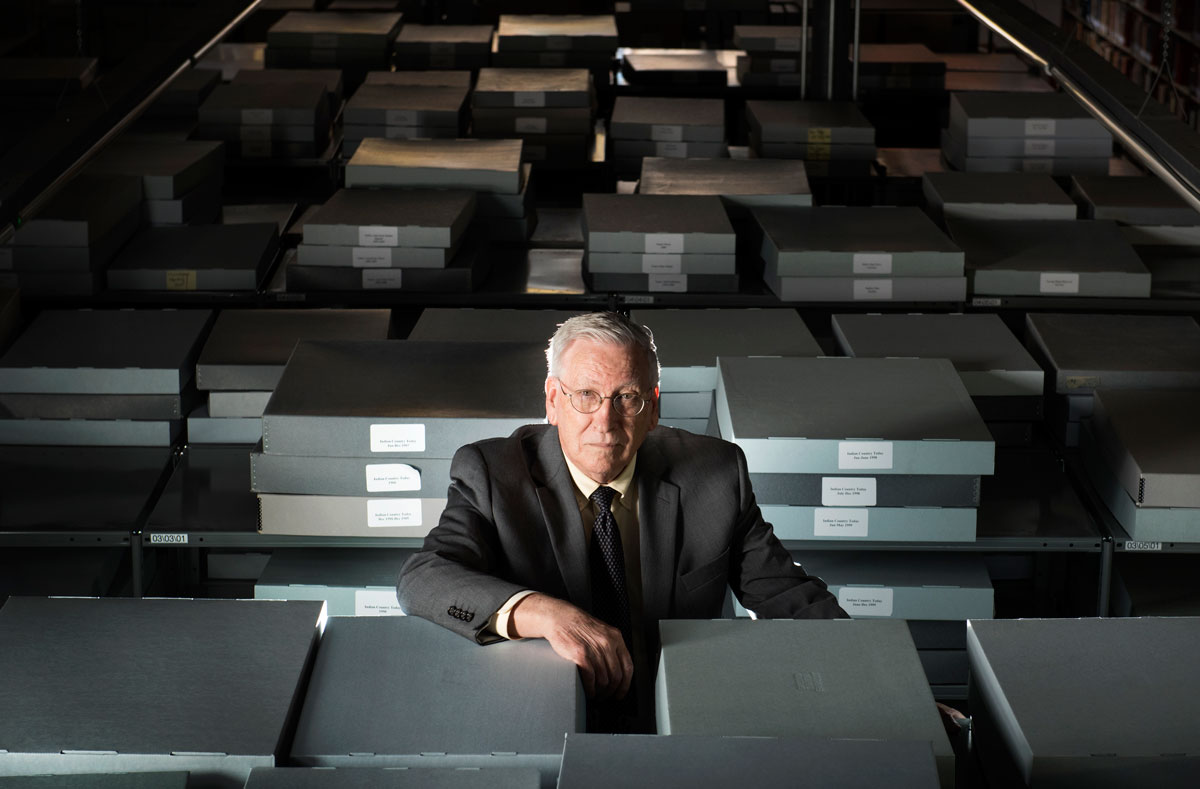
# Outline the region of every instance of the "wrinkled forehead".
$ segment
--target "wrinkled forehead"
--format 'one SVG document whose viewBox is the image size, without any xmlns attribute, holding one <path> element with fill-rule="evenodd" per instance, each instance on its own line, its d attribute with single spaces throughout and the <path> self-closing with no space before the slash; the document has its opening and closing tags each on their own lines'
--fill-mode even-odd
<svg viewBox="0 0 1200 789">
<path fill-rule="evenodd" d="M 650 382 L 649 365 L 646 352 L 636 345 L 602 341 L 584 337 L 575 339 L 564 349 L 562 357 L 562 376 L 573 385 L 578 386 L 583 382 L 590 384 L 627 385 L 646 387 Z"/>
</svg>

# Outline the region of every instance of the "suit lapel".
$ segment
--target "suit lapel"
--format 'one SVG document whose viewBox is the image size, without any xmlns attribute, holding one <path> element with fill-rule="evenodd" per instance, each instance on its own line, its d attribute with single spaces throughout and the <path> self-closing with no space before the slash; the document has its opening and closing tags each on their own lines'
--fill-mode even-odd
<svg viewBox="0 0 1200 789">
<path fill-rule="evenodd" d="M 636 475 L 638 488 L 640 543 L 644 617 L 647 622 L 669 618 L 676 573 L 676 547 L 679 518 L 679 490 L 676 485 L 664 479 L 665 462 L 649 438 L 639 451 Z"/>
<path fill-rule="evenodd" d="M 547 532 L 571 602 L 585 610 L 590 610 L 592 606 L 587 547 L 574 491 L 574 483 L 566 466 L 556 428 L 551 427 L 544 432 L 537 449 L 538 467 L 534 475 L 537 493 Z"/>
</svg>

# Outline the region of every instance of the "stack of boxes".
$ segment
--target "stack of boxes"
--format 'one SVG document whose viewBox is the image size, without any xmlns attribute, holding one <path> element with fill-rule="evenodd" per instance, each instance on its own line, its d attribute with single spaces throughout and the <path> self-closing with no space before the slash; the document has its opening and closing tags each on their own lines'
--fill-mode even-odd
<svg viewBox="0 0 1200 789">
<path fill-rule="evenodd" d="M 81 311 L 47 310 L 40 313 L 0 359 L 0 390 L 6 418 L 0 420 L 0 444 L 167 447 L 178 438 L 191 395 L 195 360 L 212 317 L 211 311 L 139 310 Z"/>
<path fill-rule="evenodd" d="M 500 67 L 535 68 L 583 68 L 591 71 L 596 82 L 605 82 L 618 45 L 616 21 L 614 15 L 542 14 L 523 15 L 501 14 L 492 50 L 492 65 Z"/>
<path fill-rule="evenodd" d="M 458 190 L 346 189 L 339 191 L 306 220 L 296 262 L 287 269 L 289 290 L 348 290 L 380 288 L 423 291 L 469 290 L 471 266 L 463 267 L 460 256 L 468 242 L 467 231 L 475 215 L 476 193 Z"/>
<path fill-rule="evenodd" d="M 221 81 L 221 74 L 215 70 L 192 67 L 177 76 L 146 110 L 143 117 L 149 119 L 178 119 L 195 122 L 198 116 L 198 109 L 208 95 Z"/>
<path fill-rule="evenodd" d="M 875 129 L 853 102 L 808 102 L 751 100 L 745 103 L 751 149 L 759 158 L 802 159 L 807 162 L 810 175 L 866 175 L 876 156 Z"/>
<path fill-rule="evenodd" d="M 782 540 L 877 542 L 971 542 L 975 540 L 979 477 L 993 473 L 995 445 L 951 362 L 943 359 L 748 358 L 724 356 L 718 360 L 717 413 L 721 436 L 741 446 L 763 514 Z"/>
<path fill-rule="evenodd" d="M 27 295 L 92 295 L 102 289 L 105 270 L 109 262 L 141 225 L 143 206 L 142 178 L 138 176 L 91 173 L 86 170 L 68 182 L 34 217 L 21 224 L 10 245 L 0 246 L 0 274 L 10 274 L 2 284 L 19 288 Z"/>
<path fill-rule="evenodd" d="M 1044 374 L 1042 369 L 999 317 L 993 314 L 868 314 L 858 315 L 834 315 L 832 326 L 839 351 L 846 356 L 880 358 L 906 356 L 949 359 L 958 371 L 967 390 L 998 446 L 1030 444 L 1034 425 L 1042 421 Z"/>
<path fill-rule="evenodd" d="M 140 232 L 114 259 L 107 271 L 107 285 L 110 290 L 137 290 L 183 292 L 198 291 L 255 291 L 264 281 L 278 251 L 279 227 L 272 221 L 233 224 L 211 224 L 148 228 Z"/>
<path fill-rule="evenodd" d="M 489 64 L 494 29 L 489 25 L 431 25 L 405 24 L 395 41 L 395 64 L 398 70 L 415 70 L 438 69 L 477 71 Z"/>
<path fill-rule="evenodd" d="M 238 159 L 311 159 L 322 155 L 330 146 L 332 138 L 332 117 L 327 87 L 308 80 L 261 84 L 238 83 L 218 86 L 199 109 L 199 123 L 193 135 L 196 139 L 226 140 L 228 157 Z"/>
<path fill-rule="evenodd" d="M 591 74 L 585 69 L 484 68 L 480 70 L 472 98 L 472 132 L 476 138 L 523 139 L 522 155 L 524 160 L 544 166 L 580 167 L 590 161 L 593 139 L 595 96 Z"/>
<path fill-rule="evenodd" d="M 522 141 L 518 139 L 494 140 L 387 140 L 370 138 L 363 143 L 346 166 L 346 188 L 377 187 L 412 189 L 452 189 L 469 190 L 477 192 L 476 231 L 481 231 L 493 241 L 525 241 L 537 222 L 532 202 L 531 167 L 521 163 Z"/>
<path fill-rule="evenodd" d="M 621 54 L 620 76 L 629 85 L 640 87 L 725 87 L 729 82 L 728 52 L 690 49 L 644 49 L 622 48 Z"/>
<path fill-rule="evenodd" d="M 343 133 L 343 157 L 351 157 L 365 138 L 371 137 L 391 139 L 439 138 L 459 138 L 466 127 L 466 103 L 469 88 L 450 86 L 363 84 L 350 98 L 345 107 Z"/>
<path fill-rule="evenodd" d="M 584 194 L 582 218 L 585 242 L 584 277 L 592 291 L 634 291 L 668 293 L 707 292 L 737 292 L 739 279 L 736 270 L 736 236 L 720 198 L 715 196 Z"/>
<path fill-rule="evenodd" d="M 390 310 L 252 310 L 225 310 L 218 317 L 196 363 L 196 387 L 202 392 L 207 392 L 207 403 L 199 406 L 188 416 L 188 444 L 224 444 L 255 445 L 262 439 L 262 413 L 297 342 L 301 340 L 383 340 L 389 337 Z"/>
<path fill-rule="evenodd" d="M 270 86 L 300 84 L 317 84 L 325 89 L 329 106 L 330 117 L 335 119 L 341 111 L 345 87 L 342 70 L 338 68 L 290 68 L 286 69 L 242 70 L 232 77 L 231 84 L 243 86 Z"/>
<path fill-rule="evenodd" d="M 632 312 L 631 319 L 636 323 L 647 326 L 653 333 L 660 352 L 661 377 L 660 382 L 659 424 L 701 434 L 718 435 L 715 416 L 716 364 L 717 357 L 729 355 L 798 356 L 813 357 L 821 355 L 820 348 L 796 311 L 781 309 L 700 309 L 686 310 L 664 309 Z"/>
<path fill-rule="evenodd" d="M 88 167 L 93 172 L 141 177 L 143 189 L 142 217 L 149 226 L 160 226 L 205 224 L 216 221 L 220 217 L 224 158 L 224 144 L 212 141 L 162 140 L 118 141 L 104 148 Z"/>
<path fill-rule="evenodd" d="M 1092 394 L 1096 389 L 1179 389 L 1200 387 L 1200 328 L 1192 318 L 1181 316 L 1151 316 L 1030 313 L 1026 316 L 1027 345 L 1046 371 L 1050 426 L 1065 445 L 1076 446 L 1079 441 L 1081 422 L 1092 415 L 1094 404 Z"/>
<path fill-rule="evenodd" d="M 1113 141 L 1110 133 L 1069 95 L 1061 93 L 1038 94 L 995 92 L 951 93 L 948 129 L 943 133 L 942 146 L 944 157 L 955 169 L 982 172 L 1036 172 L 1057 175 L 1108 174 Z"/>
<path fill-rule="evenodd" d="M 814 207 L 806 208 L 763 208 L 753 210 L 762 232 L 763 281 L 784 301 L 964 301 L 966 294 L 963 252 L 919 209 L 908 207 Z"/>
<path fill-rule="evenodd" d="M 609 128 L 611 160 L 618 177 L 633 181 L 640 171 L 643 157 L 689 158 L 716 158 L 729 156 L 725 130 L 724 102 L 719 99 L 657 98 L 624 96 L 616 98 Z"/>
<path fill-rule="evenodd" d="M 267 68 L 339 68 L 357 72 L 389 67 L 393 45 L 401 26 L 402 13 L 354 13 L 293 11 L 288 13 L 268 30 L 265 57 Z"/>
<path fill-rule="evenodd" d="M 1076 217 L 1077 207 L 1067 194 L 1057 185 L 1051 176 L 1031 173 L 969 173 L 952 172 L 928 172 L 922 175 L 922 188 L 928 212 L 941 224 L 951 220 L 1038 220 L 1043 219 L 1072 220 Z"/>
<path fill-rule="evenodd" d="M 745 88 L 757 88 L 800 87 L 801 76 L 805 71 L 801 58 L 802 44 L 807 31 L 801 26 L 773 26 L 739 25 L 734 28 L 733 42 L 735 47 L 747 53 L 737 57 L 737 74 L 739 83 Z"/>
<path fill-rule="evenodd" d="M 544 356 L 539 346 L 503 343 L 429 343 L 405 341 L 300 341 L 264 411 L 262 449 L 252 455 L 252 488 L 259 495 L 262 533 L 386 537 L 423 537 L 438 520 L 446 502 L 451 458 L 461 445 L 486 438 L 506 436 L 518 427 L 544 418 L 545 406 L 542 390 L 527 383 L 544 378 Z"/>
</svg>

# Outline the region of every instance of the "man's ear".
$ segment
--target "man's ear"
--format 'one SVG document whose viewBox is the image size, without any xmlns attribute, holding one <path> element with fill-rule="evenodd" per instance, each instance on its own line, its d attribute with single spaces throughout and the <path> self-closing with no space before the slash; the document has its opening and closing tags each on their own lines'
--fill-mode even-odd
<svg viewBox="0 0 1200 789">
<path fill-rule="evenodd" d="M 562 396 L 561 392 L 555 379 L 547 377 L 544 386 L 546 397 L 546 422 L 552 425 L 557 425 L 557 399 Z"/>
</svg>

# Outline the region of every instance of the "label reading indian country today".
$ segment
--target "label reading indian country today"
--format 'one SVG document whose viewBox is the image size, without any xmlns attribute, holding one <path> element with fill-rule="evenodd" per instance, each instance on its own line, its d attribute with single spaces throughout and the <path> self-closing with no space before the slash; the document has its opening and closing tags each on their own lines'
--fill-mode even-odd
<svg viewBox="0 0 1200 789">
<path fill-rule="evenodd" d="M 893 258 L 891 253 L 854 253 L 852 260 L 854 274 L 892 274 Z"/>
<path fill-rule="evenodd" d="M 244 125 L 271 125 L 273 122 L 273 109 L 243 109 L 241 112 L 241 123 Z"/>
<path fill-rule="evenodd" d="M 843 470 L 889 470 L 893 468 L 893 443 L 889 441 L 841 441 L 838 447 L 838 469 Z"/>
<path fill-rule="evenodd" d="M 388 528 L 422 526 L 421 499 L 367 499 L 367 527 L 372 528 Z"/>
<path fill-rule="evenodd" d="M 417 111 L 407 109 L 394 109 L 385 111 L 385 124 L 388 126 L 413 126 L 418 125 Z"/>
<path fill-rule="evenodd" d="M 687 275 L 676 275 L 650 274 L 648 277 L 648 290 L 651 292 L 666 292 L 683 293 L 687 292 Z"/>
<path fill-rule="evenodd" d="M 839 605 L 849 614 L 853 617 L 865 616 L 888 617 L 892 616 L 894 605 L 894 589 L 879 587 L 852 587 L 842 586 L 838 592 Z"/>
<path fill-rule="evenodd" d="M 397 268 L 395 269 L 363 269 L 362 284 L 363 289 L 400 289 L 403 269 Z"/>
<path fill-rule="evenodd" d="M 398 604 L 395 588 L 385 589 L 355 589 L 355 601 L 354 616 L 402 616 L 406 614 Z"/>
<path fill-rule="evenodd" d="M 1056 121 L 1052 119 L 1030 118 L 1025 120 L 1025 136 L 1053 136 L 1056 131 Z"/>
<path fill-rule="evenodd" d="M 684 234 L 659 233 L 645 233 L 644 251 L 648 254 L 684 254 Z"/>
<path fill-rule="evenodd" d="M 647 254 L 642 256 L 642 268 L 644 274 L 682 274 L 682 256 L 678 254 Z"/>
<path fill-rule="evenodd" d="M 1055 154 L 1055 148 L 1056 144 L 1054 139 L 1028 139 L 1024 141 L 1024 156 L 1029 157 L 1053 157 Z"/>
<path fill-rule="evenodd" d="M 651 140 L 658 142 L 680 142 L 683 138 L 683 129 L 682 125 L 653 124 L 651 127 Z"/>
<path fill-rule="evenodd" d="M 421 487 L 421 479 L 419 470 L 407 464 L 369 464 L 365 466 L 366 489 L 368 493 L 391 492 L 419 491 Z"/>
<path fill-rule="evenodd" d="M 360 226 L 358 232 L 358 247 L 395 247 L 399 245 L 399 227 L 375 226 Z"/>
<path fill-rule="evenodd" d="M 391 247 L 353 247 L 352 252 L 352 265 L 356 268 L 374 268 L 387 267 L 391 265 Z"/>
<path fill-rule="evenodd" d="M 888 300 L 892 298 L 893 286 L 892 280 L 887 279 L 879 280 L 853 280 L 853 300 Z"/>
<path fill-rule="evenodd" d="M 877 502 L 877 479 L 868 477 L 822 477 L 822 505 L 826 507 L 842 507 L 846 506 L 861 507 L 875 506 Z"/>
<path fill-rule="evenodd" d="M 1039 293 L 1070 294 L 1079 294 L 1079 273 L 1064 273 L 1042 272 L 1039 276 Z"/>
<path fill-rule="evenodd" d="M 540 117 L 519 117 L 515 119 L 515 132 L 519 133 L 546 134 L 547 126 L 547 119 Z"/>
<path fill-rule="evenodd" d="M 836 508 L 814 508 L 814 537 L 867 537 L 869 513 L 868 509 Z"/>
<path fill-rule="evenodd" d="M 514 93 L 514 107 L 545 107 L 545 96 L 544 92 L 538 91 L 518 91 Z"/>
<path fill-rule="evenodd" d="M 370 426 L 370 452 L 424 452 L 426 448 L 425 424 L 414 424 L 374 424 Z"/>
</svg>

